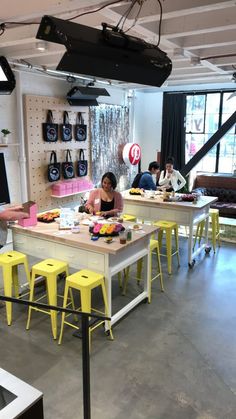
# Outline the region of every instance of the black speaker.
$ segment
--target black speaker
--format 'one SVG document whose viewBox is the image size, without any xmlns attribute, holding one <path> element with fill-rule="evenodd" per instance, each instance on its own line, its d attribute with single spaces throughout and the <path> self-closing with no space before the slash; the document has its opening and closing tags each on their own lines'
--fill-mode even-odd
<svg viewBox="0 0 236 419">
<path fill-rule="evenodd" d="M 123 33 L 117 33 L 113 30 L 107 30 L 104 23 L 105 29 L 101 30 L 96 29 L 72 22 L 48 16 L 43 16 L 36 38 L 65 45 L 67 50 L 57 67 L 57 70 L 66 71 L 81 74 L 147 85 L 151 85 L 160 87 L 170 74 L 172 69 L 172 64 L 166 53 L 153 45 L 149 44 L 138 38 L 128 36 Z"/>
</svg>

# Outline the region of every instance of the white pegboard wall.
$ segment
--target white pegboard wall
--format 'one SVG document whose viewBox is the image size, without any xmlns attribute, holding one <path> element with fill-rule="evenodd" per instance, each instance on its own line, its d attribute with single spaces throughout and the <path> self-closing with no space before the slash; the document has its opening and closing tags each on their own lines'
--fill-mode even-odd
<svg viewBox="0 0 236 419">
<path fill-rule="evenodd" d="M 57 161 L 61 162 L 65 161 L 66 155 L 66 150 L 70 148 L 73 164 L 78 160 L 78 150 L 84 148 L 85 157 L 88 161 L 88 176 L 90 173 L 90 140 L 89 117 L 89 112 L 88 107 L 71 107 L 66 100 L 59 98 L 40 96 L 24 95 L 25 130 L 26 149 L 29 199 L 36 202 L 39 210 L 49 209 L 79 202 L 79 195 L 56 199 L 51 197 L 51 187 L 53 183 L 48 181 L 47 176 L 47 167 L 49 163 L 51 150 L 55 150 L 57 154 Z M 67 110 L 69 117 L 69 121 L 73 126 L 73 137 L 74 135 L 74 126 L 76 123 L 76 117 L 78 112 L 82 112 L 84 122 L 87 126 L 87 140 L 82 142 L 75 141 L 72 137 L 72 141 L 66 142 L 61 141 L 59 128 L 59 141 L 50 143 L 43 140 L 43 132 L 42 125 L 46 120 L 48 109 L 52 110 L 54 122 L 59 124 L 63 124 L 63 112 Z"/>
</svg>

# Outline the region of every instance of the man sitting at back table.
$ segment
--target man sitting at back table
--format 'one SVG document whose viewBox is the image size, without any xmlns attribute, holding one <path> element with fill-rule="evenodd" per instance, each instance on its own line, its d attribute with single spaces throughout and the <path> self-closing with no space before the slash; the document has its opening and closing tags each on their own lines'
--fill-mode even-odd
<svg viewBox="0 0 236 419">
<path fill-rule="evenodd" d="M 142 175 L 139 182 L 139 188 L 141 188 L 147 190 L 155 190 L 157 189 L 156 184 L 153 180 L 153 175 L 157 175 L 160 172 L 159 165 L 156 161 L 154 161 L 149 164 L 148 171 L 145 171 Z"/>
</svg>

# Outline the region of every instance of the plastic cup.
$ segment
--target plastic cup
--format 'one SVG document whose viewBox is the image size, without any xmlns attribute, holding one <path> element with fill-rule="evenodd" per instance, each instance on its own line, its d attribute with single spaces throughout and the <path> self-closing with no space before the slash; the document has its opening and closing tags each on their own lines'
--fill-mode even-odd
<svg viewBox="0 0 236 419">
<path fill-rule="evenodd" d="M 123 230 L 125 231 L 121 231 L 119 234 L 120 244 L 126 244 L 127 240 L 127 231 Z"/>
</svg>

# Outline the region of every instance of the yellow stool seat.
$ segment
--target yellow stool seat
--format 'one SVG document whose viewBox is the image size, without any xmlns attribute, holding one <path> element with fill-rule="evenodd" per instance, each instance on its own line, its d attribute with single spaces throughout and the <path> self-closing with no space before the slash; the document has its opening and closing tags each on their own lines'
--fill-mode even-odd
<svg viewBox="0 0 236 419">
<path fill-rule="evenodd" d="M 11 251 L 0 254 L 0 265 L 3 271 L 3 276 L 4 290 L 5 296 L 12 297 L 12 286 L 14 287 L 15 297 L 19 299 L 19 289 L 18 270 L 18 266 L 22 264 L 24 267 L 27 279 L 30 285 L 30 275 L 28 263 L 27 256 L 20 252 L 16 251 Z M 12 322 L 12 302 L 6 302 L 6 308 L 7 322 L 10 326 Z"/>
<path fill-rule="evenodd" d="M 122 214 L 122 217 L 124 221 L 126 221 L 135 222 L 136 220 L 136 216 L 127 214 Z"/>
<path fill-rule="evenodd" d="M 159 277 L 160 279 L 160 283 L 161 289 L 164 293 L 164 288 L 163 281 L 161 265 L 160 257 L 159 244 L 158 240 L 151 239 L 150 242 L 150 267 L 149 288 L 149 294 L 148 298 L 149 304 L 151 301 L 151 284 L 155 279 Z M 152 255 L 155 251 L 157 258 L 158 272 L 153 278 L 152 275 Z M 141 280 L 142 272 L 143 258 L 142 258 L 137 261 L 137 278 L 138 284 Z M 126 293 L 127 284 L 129 277 L 129 267 L 124 270 L 124 278 L 123 295 L 127 294 Z"/>
<path fill-rule="evenodd" d="M 75 308 L 72 291 L 74 289 L 80 291 L 81 306 L 81 310 L 87 313 L 91 313 L 91 291 L 95 288 L 101 286 L 102 293 L 105 310 L 103 313 L 106 317 L 108 314 L 108 306 L 106 293 L 104 279 L 104 275 L 87 269 L 83 269 L 69 276 L 67 276 L 65 286 L 64 296 L 63 303 L 63 308 L 65 308 L 72 303 L 73 310 Z M 79 327 L 67 321 L 65 321 L 66 313 L 63 312 L 62 315 L 61 325 L 61 329 L 58 344 L 61 344 L 62 340 L 63 333 L 64 327 L 64 323 L 76 329 L 79 329 Z M 92 331 L 99 326 L 105 322 L 103 321 L 99 321 L 94 326 L 89 328 L 89 339 Z M 71 290 L 71 301 L 68 305 L 68 294 Z M 109 326 L 110 336 L 113 340 L 113 336 L 110 324 L 109 322 Z M 93 311 L 101 312 L 97 310 L 93 309 Z M 80 311 L 80 308 L 77 310 Z"/>
<path fill-rule="evenodd" d="M 215 254 L 216 247 L 216 243 L 218 240 L 218 245 L 220 248 L 220 235 L 219 216 L 219 210 L 217 209 L 210 209 L 209 211 L 209 215 L 211 220 L 212 234 L 212 244 L 214 252 Z M 202 220 L 202 221 L 198 223 L 196 232 L 195 236 L 194 245 L 193 247 L 195 247 L 197 239 L 198 239 L 199 246 L 203 235 L 203 231 L 205 226 L 205 220 Z"/>
<path fill-rule="evenodd" d="M 162 254 L 162 253 L 159 255 L 167 257 L 167 261 L 168 273 L 171 274 L 172 272 L 172 256 L 177 255 L 178 265 L 179 266 L 180 266 L 179 253 L 178 232 L 178 227 L 177 223 L 170 221 L 161 220 L 154 222 L 153 225 L 159 227 L 158 236 L 158 240 L 160 248 L 162 247 L 162 243 L 163 233 L 164 231 L 166 234 L 166 254 Z M 174 232 L 175 240 L 175 249 L 173 253 L 172 251 L 172 231 Z"/>
<path fill-rule="evenodd" d="M 36 264 L 32 267 L 32 274 L 30 286 L 30 296 L 29 301 L 39 301 L 46 296 L 42 296 L 36 300 L 34 300 L 34 296 L 35 278 L 42 275 L 46 279 L 48 304 L 51 305 L 57 306 L 57 279 L 58 275 L 64 273 L 68 276 L 69 274 L 68 267 L 68 263 L 54 259 L 49 258 L 40 262 Z M 57 337 L 57 312 L 54 310 L 47 311 L 36 307 L 29 307 L 28 312 L 28 316 L 26 328 L 28 331 L 30 327 L 31 314 L 32 310 L 40 311 L 51 316 L 51 323 L 53 338 L 56 339 Z"/>
</svg>

